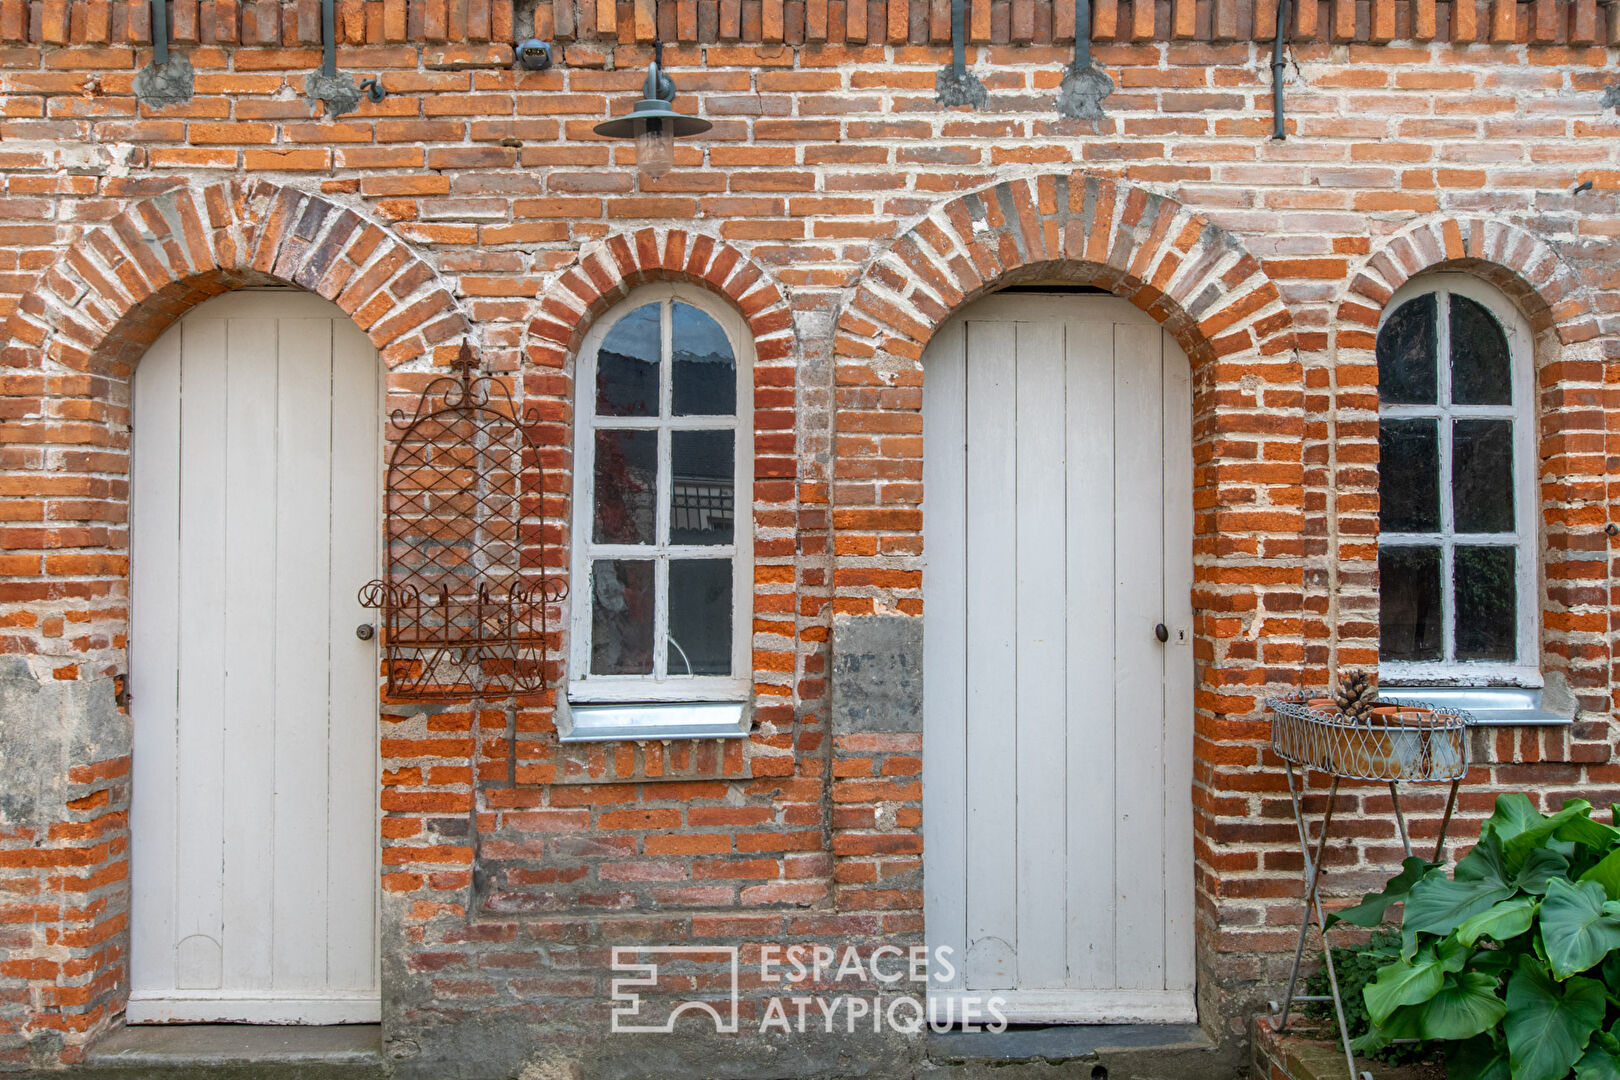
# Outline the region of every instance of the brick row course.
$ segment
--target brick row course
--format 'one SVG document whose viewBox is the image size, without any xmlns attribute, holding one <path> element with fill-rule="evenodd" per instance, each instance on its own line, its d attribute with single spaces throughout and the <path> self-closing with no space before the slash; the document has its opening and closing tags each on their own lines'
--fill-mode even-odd
<svg viewBox="0 0 1620 1080">
<path fill-rule="evenodd" d="M 517 34 L 610 47 L 652 42 L 729 43 L 937 45 L 950 42 L 950 7 L 947 0 L 543 0 L 529 5 L 511 0 L 338 0 L 336 38 L 345 46 L 406 44 L 494 46 L 436 50 L 438 66 L 456 66 L 499 55 L 508 64 Z M 1600 0 L 1333 0 L 1299 0 L 1291 2 L 1288 33 L 1292 40 L 1383 44 L 1393 41 L 1589 46 L 1616 43 L 1614 4 Z M 1092 40 L 1102 42 L 1270 40 L 1275 35 L 1277 4 L 1268 0 L 1095 0 L 1092 15 Z M 319 0 L 173 0 L 169 5 L 169 40 L 181 44 L 265 46 L 321 45 Z M 0 43 L 101 46 L 146 45 L 153 41 L 149 5 L 111 0 L 0 0 Z M 976 44 L 1044 45 L 1074 41 L 1075 8 L 1062 0 L 968 0 L 967 41 Z"/>
</svg>

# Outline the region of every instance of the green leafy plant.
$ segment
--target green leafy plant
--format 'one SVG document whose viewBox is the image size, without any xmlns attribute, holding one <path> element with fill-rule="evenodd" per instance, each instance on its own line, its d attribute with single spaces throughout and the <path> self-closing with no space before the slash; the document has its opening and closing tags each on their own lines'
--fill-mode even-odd
<svg viewBox="0 0 1620 1080">
<path fill-rule="evenodd" d="M 1369 1027 L 1356 1049 L 1373 1052 L 1399 1039 L 1443 1042 L 1452 1080 L 1620 1080 L 1620 829 L 1592 819 L 1590 803 L 1573 799 L 1551 816 L 1539 813 L 1524 794 L 1501 795 L 1476 847 L 1448 875 L 1442 867 L 1411 857 L 1384 889 L 1332 919 L 1366 927 L 1378 926 L 1393 903 L 1404 904 L 1399 946 L 1392 958 L 1387 944 L 1374 954 L 1382 963 L 1361 993 Z"/>
<path fill-rule="evenodd" d="M 1402 939 L 1399 933 L 1381 930 L 1373 933 L 1363 946 L 1334 946 L 1332 953 L 1348 1030 L 1358 1050 L 1363 1049 L 1370 1056 L 1390 1064 L 1405 1064 L 1428 1057 L 1428 1048 L 1422 1044 L 1380 1044 L 1378 1039 L 1369 1039 L 1372 1026 L 1363 995 L 1364 988 L 1376 979 L 1379 969 L 1399 957 Z M 1303 1014 L 1332 1028 L 1334 1039 L 1338 1038 L 1332 1001 L 1312 1001 L 1304 1004 L 1300 1010 Z M 1325 964 L 1307 976 L 1303 985 L 1305 995 L 1325 997 L 1331 993 Z"/>
</svg>

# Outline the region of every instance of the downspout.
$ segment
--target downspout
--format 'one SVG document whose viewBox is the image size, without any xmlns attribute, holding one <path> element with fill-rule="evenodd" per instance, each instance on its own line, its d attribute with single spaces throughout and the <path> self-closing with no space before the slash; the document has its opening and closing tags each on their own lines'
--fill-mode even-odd
<svg viewBox="0 0 1620 1080">
<path fill-rule="evenodd" d="M 1291 13 L 1289 0 L 1277 0 L 1276 25 L 1273 51 L 1271 63 L 1273 107 L 1273 140 L 1286 140 L 1284 111 L 1283 76 L 1287 66 L 1284 57 L 1284 49 L 1287 23 Z"/>
<path fill-rule="evenodd" d="M 335 0 L 321 0 L 323 58 L 320 73 L 328 78 L 335 78 L 337 74 L 335 58 L 336 38 Z"/>
<path fill-rule="evenodd" d="M 152 38 L 154 49 L 153 64 L 159 66 L 166 65 L 169 61 L 169 33 L 167 0 L 151 0 Z"/>
<path fill-rule="evenodd" d="M 1093 62 L 1091 52 L 1091 8 L 1089 0 L 1076 0 L 1075 9 L 1075 47 L 1073 69 L 1077 71 L 1090 67 Z"/>
</svg>

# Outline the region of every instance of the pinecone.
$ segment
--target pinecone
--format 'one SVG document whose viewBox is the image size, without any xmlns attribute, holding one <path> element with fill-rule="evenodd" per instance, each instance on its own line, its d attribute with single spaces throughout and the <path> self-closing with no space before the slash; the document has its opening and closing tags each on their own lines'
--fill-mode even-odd
<svg viewBox="0 0 1620 1080">
<path fill-rule="evenodd" d="M 1348 673 L 1342 677 L 1339 688 L 1334 695 L 1334 699 L 1341 712 L 1346 716 L 1353 719 L 1364 719 L 1378 700 L 1377 690 L 1369 673 L 1362 671 Z"/>
</svg>

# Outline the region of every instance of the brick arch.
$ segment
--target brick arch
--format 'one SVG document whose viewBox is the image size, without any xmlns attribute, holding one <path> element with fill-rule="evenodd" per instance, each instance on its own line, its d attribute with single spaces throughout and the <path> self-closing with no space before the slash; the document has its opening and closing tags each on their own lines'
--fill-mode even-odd
<svg viewBox="0 0 1620 1080">
<path fill-rule="evenodd" d="M 577 258 L 557 274 L 549 287 L 540 290 L 540 312 L 529 324 L 528 356 L 536 366 L 558 368 L 565 366 L 595 319 L 641 284 L 661 280 L 689 281 L 727 299 L 744 316 L 753 337 L 756 365 L 782 362 L 793 353 L 792 316 L 784 293 L 764 268 L 730 245 L 707 235 L 692 236 L 683 230 L 646 228 L 634 232 L 615 234 L 582 248 Z"/>
<path fill-rule="evenodd" d="M 1462 270 L 1493 284 L 1517 304 L 1538 336 L 1551 330 L 1563 345 L 1575 345 L 1598 336 L 1597 314 L 1578 277 L 1550 244 L 1530 231 L 1506 222 L 1481 218 L 1430 217 L 1414 222 L 1381 242 L 1349 276 L 1334 317 L 1335 342 L 1339 349 L 1370 349 L 1385 304 L 1396 291 L 1418 274 L 1442 270 Z"/>
<path fill-rule="evenodd" d="M 885 355 L 895 360 L 916 360 L 932 335 L 951 313 L 980 295 L 1020 280 L 1060 277 L 1109 289 L 1153 315 L 1173 333 L 1196 366 L 1214 357 L 1287 352 L 1292 346 L 1292 317 L 1260 262 L 1232 235 L 1173 199 L 1127 183 L 1072 173 L 1005 182 L 952 199 L 919 221 L 873 261 L 839 321 L 839 356 Z"/>
<path fill-rule="evenodd" d="M 136 201 L 110 220 L 87 228 L 14 310 L 7 329 L 11 349 L 35 350 L 42 361 L 119 377 L 126 376 L 145 349 L 180 315 L 205 299 L 240 287 L 291 282 L 336 303 L 366 332 L 389 368 L 428 353 L 434 346 L 469 333 L 469 322 L 433 268 L 388 230 L 317 194 L 270 182 L 235 180 L 196 188 L 184 187 Z"/>
<path fill-rule="evenodd" d="M 1541 639 L 1543 672 L 1561 674 L 1585 710 L 1608 712 L 1608 636 L 1614 630 L 1600 598 L 1608 575 L 1600 523 L 1609 519 L 1604 448 L 1613 411 L 1604 408 L 1605 344 L 1592 296 L 1554 246 L 1519 225 L 1483 217 L 1426 217 L 1383 239 L 1349 276 L 1332 324 L 1333 421 L 1338 459 L 1347 464 L 1329 495 L 1341 542 L 1334 569 L 1344 629 L 1338 648 L 1341 664 L 1376 665 L 1378 647 L 1378 374 L 1375 347 L 1379 320 L 1393 293 L 1421 274 L 1459 270 L 1494 285 L 1518 307 L 1531 326 L 1535 350 L 1544 595 Z"/>
</svg>

